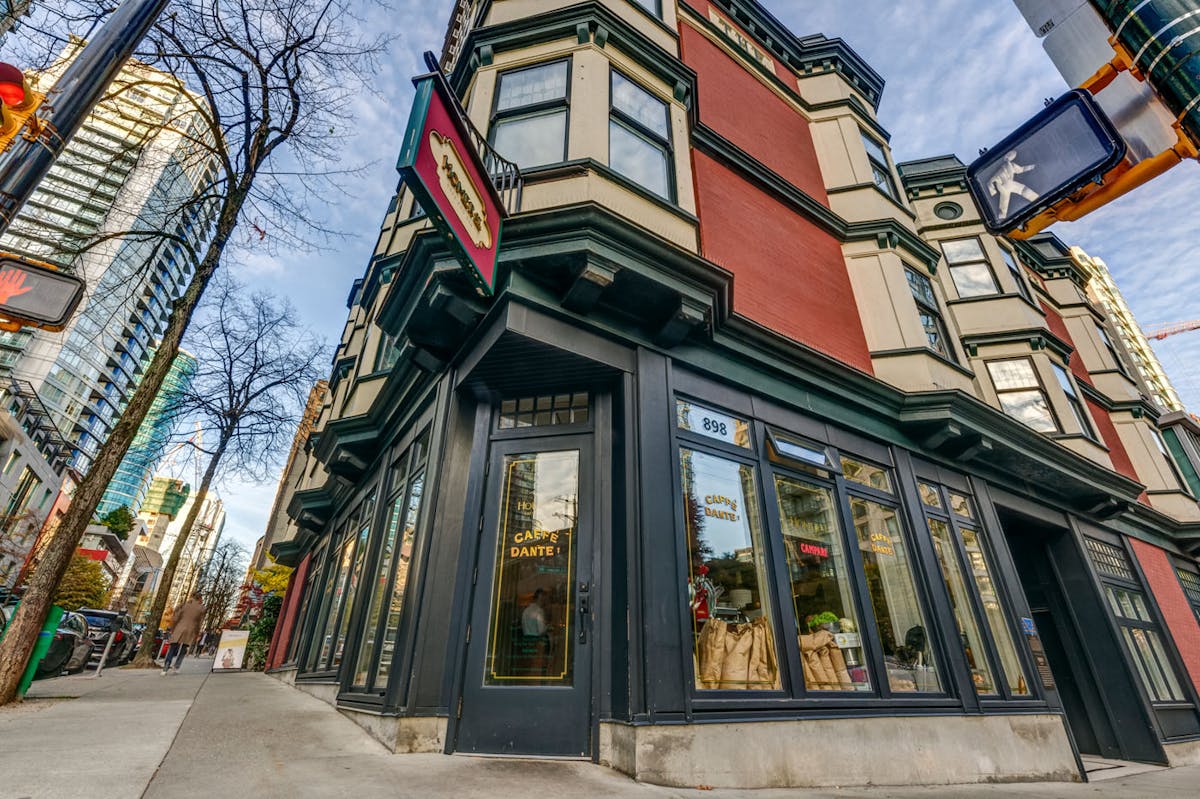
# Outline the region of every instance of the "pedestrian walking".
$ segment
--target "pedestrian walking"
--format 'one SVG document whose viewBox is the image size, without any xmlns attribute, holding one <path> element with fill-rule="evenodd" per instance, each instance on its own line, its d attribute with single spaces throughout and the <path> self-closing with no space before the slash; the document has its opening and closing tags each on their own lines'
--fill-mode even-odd
<svg viewBox="0 0 1200 799">
<path fill-rule="evenodd" d="M 175 610 L 170 637 L 170 643 L 165 660 L 162 673 L 166 676 L 172 669 L 172 663 L 174 662 L 173 670 L 176 674 L 190 646 L 195 646 L 207 610 L 201 600 L 199 592 L 193 594 L 189 600 Z"/>
</svg>

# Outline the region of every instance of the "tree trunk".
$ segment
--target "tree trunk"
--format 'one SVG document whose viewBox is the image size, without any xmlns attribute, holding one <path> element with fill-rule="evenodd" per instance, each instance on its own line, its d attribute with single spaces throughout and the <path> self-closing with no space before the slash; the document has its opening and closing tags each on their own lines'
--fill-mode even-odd
<svg viewBox="0 0 1200 799">
<path fill-rule="evenodd" d="M 150 668 L 155 665 L 154 661 L 156 654 L 154 640 L 164 614 L 177 567 L 200 512 L 222 457 L 231 439 L 231 429 L 222 430 L 221 439 L 209 462 L 194 500 L 164 568 L 139 647 L 137 656 L 131 664 L 133 668 Z"/>
<path fill-rule="evenodd" d="M 142 379 L 109 437 L 100 448 L 87 474 L 78 486 L 66 513 L 44 549 L 41 559 L 28 581 L 27 589 L 0 645 L 0 706 L 18 701 L 17 688 L 50 607 L 57 587 L 110 482 L 159 390 L 179 350 L 184 333 L 204 291 L 219 265 L 224 248 L 235 226 L 246 195 L 246 189 L 240 185 L 227 196 L 214 238 L 183 295 L 176 301 L 161 342 Z"/>
</svg>

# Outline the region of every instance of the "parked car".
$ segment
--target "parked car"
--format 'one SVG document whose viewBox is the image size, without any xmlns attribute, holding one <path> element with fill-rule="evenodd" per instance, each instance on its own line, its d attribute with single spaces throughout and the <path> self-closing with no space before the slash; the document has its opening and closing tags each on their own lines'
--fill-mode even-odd
<svg viewBox="0 0 1200 799">
<path fill-rule="evenodd" d="M 162 641 L 168 636 L 167 632 L 160 628 L 155 633 L 153 650 L 155 654 L 154 659 L 157 660 L 162 656 Z M 136 657 L 137 653 L 140 649 L 142 637 L 145 629 L 145 624 L 140 623 L 133 625 L 133 632 L 135 643 L 132 657 Z"/>
<path fill-rule="evenodd" d="M 137 638 L 133 631 L 131 620 L 126 614 L 114 611 L 82 608 L 77 612 L 87 620 L 90 630 L 90 637 L 94 646 L 92 656 L 97 665 L 104 651 L 110 633 L 115 633 L 110 651 L 104 665 L 108 666 L 125 664 L 132 660 L 136 650 Z"/>
<path fill-rule="evenodd" d="M 72 612 L 66 612 L 60 621 L 49 651 L 39 665 L 35 678 L 52 677 L 62 673 L 75 674 L 84 670 L 90 659 L 94 646 L 89 634 L 89 625 L 82 615 Z"/>
<path fill-rule="evenodd" d="M 60 621 L 49 649 L 38 665 L 34 677 L 38 679 L 58 676 L 64 672 L 71 674 L 80 672 L 85 668 L 92 653 L 93 643 L 89 635 L 89 627 L 85 618 L 77 613 L 66 612 Z M 0 627 L 7 623 L 15 606 L 0 607 Z"/>
</svg>

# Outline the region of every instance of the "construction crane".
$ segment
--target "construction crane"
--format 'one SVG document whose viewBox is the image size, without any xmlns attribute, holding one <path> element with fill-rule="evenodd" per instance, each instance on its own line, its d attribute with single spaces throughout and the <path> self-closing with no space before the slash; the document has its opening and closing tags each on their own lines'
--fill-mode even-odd
<svg viewBox="0 0 1200 799">
<path fill-rule="evenodd" d="M 1182 333 L 1200 329 L 1200 320 L 1192 320 L 1183 322 L 1167 323 L 1151 326 L 1143 329 L 1143 333 L 1147 339 L 1156 340 L 1160 341 L 1172 336 Z"/>
</svg>

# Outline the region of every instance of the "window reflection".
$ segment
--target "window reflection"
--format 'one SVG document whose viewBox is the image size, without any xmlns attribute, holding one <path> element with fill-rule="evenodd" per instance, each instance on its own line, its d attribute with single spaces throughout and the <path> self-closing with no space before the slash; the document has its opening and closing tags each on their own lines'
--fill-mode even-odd
<svg viewBox="0 0 1200 799">
<path fill-rule="evenodd" d="M 879 503 L 851 496 L 850 503 L 869 592 L 887 668 L 888 685 L 893 692 L 940 691 L 941 687 L 929 641 L 928 626 L 923 616 L 896 509 Z"/>
<path fill-rule="evenodd" d="M 853 586 L 832 490 L 809 485 L 777 476 L 776 483 L 784 543 L 806 688 L 811 691 L 870 690 L 870 683 L 862 649 L 859 620 L 853 597 Z"/>
<path fill-rule="evenodd" d="M 498 536 L 489 641 L 485 671 L 485 685 L 572 686 L 573 680 L 574 541 L 577 533 L 578 506 L 579 456 L 578 450 L 509 455 L 504 460 L 501 524 Z"/>
<path fill-rule="evenodd" d="M 685 507 L 685 520 L 689 557 L 689 597 L 695 640 L 696 687 L 706 689 L 779 689 L 780 681 L 767 595 L 754 467 L 688 449 L 681 449 L 681 468 Z"/>
<path fill-rule="evenodd" d="M 996 645 L 1009 690 L 1014 696 L 1029 695 L 1030 692 L 1023 667 L 1018 657 L 1016 647 L 997 588 L 992 578 L 992 571 L 989 559 L 984 547 L 981 533 L 971 528 L 960 527 L 960 535 L 979 596 Z"/>
<path fill-rule="evenodd" d="M 976 693 L 985 695 L 997 693 L 988 662 L 986 650 L 971 605 L 970 593 L 963 576 L 949 525 L 944 520 L 930 518 L 928 522 L 939 564 L 949 596 L 952 609 Z"/>
</svg>

